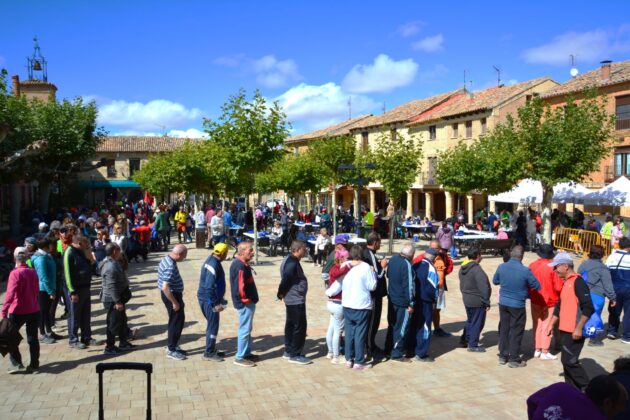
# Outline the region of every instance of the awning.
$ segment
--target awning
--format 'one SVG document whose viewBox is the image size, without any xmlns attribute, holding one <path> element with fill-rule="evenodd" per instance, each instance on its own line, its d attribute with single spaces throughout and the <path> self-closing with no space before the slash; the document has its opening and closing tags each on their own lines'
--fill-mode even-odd
<svg viewBox="0 0 630 420">
<path fill-rule="evenodd" d="M 140 185 L 136 182 L 132 180 L 84 180 L 79 182 L 79 185 L 84 188 L 140 188 Z"/>
</svg>

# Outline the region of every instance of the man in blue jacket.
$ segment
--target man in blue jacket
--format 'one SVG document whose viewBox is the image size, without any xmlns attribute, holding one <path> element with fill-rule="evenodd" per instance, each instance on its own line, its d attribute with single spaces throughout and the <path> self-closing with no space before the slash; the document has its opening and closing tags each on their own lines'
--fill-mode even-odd
<svg viewBox="0 0 630 420">
<path fill-rule="evenodd" d="M 622 342 L 626 344 L 630 344 L 630 239 L 624 237 L 619 240 L 619 249 L 614 251 L 608 258 L 605 265 L 610 269 L 614 292 L 617 298 L 615 306 L 609 305 L 609 325 L 607 335 L 608 339 L 614 339 L 618 338 L 619 325 L 623 323 L 622 330 Z M 621 316 L 623 312 L 623 321 L 621 321 Z"/>
<path fill-rule="evenodd" d="M 437 301 L 439 290 L 438 286 L 439 282 L 438 274 L 433 263 L 440 252 L 436 249 L 430 248 L 425 252 L 425 256 L 421 262 L 414 264 L 413 268 L 416 276 L 416 298 L 414 311 L 417 315 L 417 323 L 415 357 L 414 361 L 425 362 L 434 362 L 433 358 L 429 357 L 428 353 L 432 334 L 432 320 L 433 310 Z"/>
<path fill-rule="evenodd" d="M 503 365 L 507 363 L 510 368 L 526 367 L 526 362 L 521 359 L 519 353 L 526 322 L 526 315 L 525 302 L 529 295 L 529 289 L 540 290 L 540 284 L 529 268 L 522 264 L 524 249 L 521 245 L 517 245 L 512 249 L 509 260 L 498 267 L 493 278 L 493 284 L 501 286 L 499 293 L 500 316 L 499 337 L 499 364 Z"/>
<path fill-rule="evenodd" d="M 214 247 L 212 254 L 205 261 L 201 269 L 199 286 L 197 296 L 202 312 L 207 321 L 206 336 L 206 345 L 203 360 L 220 362 L 223 361 L 223 352 L 216 351 L 216 342 L 219 329 L 220 319 L 220 312 L 224 309 L 226 302 L 224 298 L 226 287 L 225 275 L 221 262 L 225 260 L 228 252 L 228 246 L 224 243 L 217 243 Z"/>
<path fill-rule="evenodd" d="M 388 312 L 392 312 L 393 316 L 394 324 L 389 326 L 387 333 L 388 337 L 392 337 L 392 342 L 391 357 L 393 361 L 408 362 L 411 360 L 404 357 L 405 343 L 411 322 L 411 317 L 414 312 L 415 300 L 415 281 L 414 274 L 411 263 L 414 253 L 413 244 L 405 244 L 402 249 L 400 255 L 394 255 L 389 262 L 387 268 L 387 272 L 389 280 L 388 290 L 389 304 Z"/>
</svg>

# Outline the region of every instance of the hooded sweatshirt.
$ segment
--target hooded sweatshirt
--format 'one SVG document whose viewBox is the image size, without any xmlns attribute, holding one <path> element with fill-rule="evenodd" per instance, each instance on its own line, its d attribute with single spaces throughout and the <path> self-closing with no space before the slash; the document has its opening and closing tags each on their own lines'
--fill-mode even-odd
<svg viewBox="0 0 630 420">
<path fill-rule="evenodd" d="M 610 300 L 616 300 L 616 295 L 613 287 L 610 270 L 599 259 L 588 259 L 581 264 L 576 272 L 586 281 L 591 293 L 608 298 Z"/>
<path fill-rule="evenodd" d="M 459 273 L 460 285 L 460 290 L 462 294 L 464 306 L 469 308 L 488 307 L 490 306 L 491 289 L 488 277 L 479 264 L 472 260 L 467 260 L 462 263 Z"/>
<path fill-rule="evenodd" d="M 452 245 L 453 241 L 453 232 L 449 226 L 441 226 L 436 235 L 436 239 L 439 241 L 441 249 L 450 249 Z"/>
<path fill-rule="evenodd" d="M 39 280 L 39 287 L 40 291 L 44 291 L 49 295 L 54 295 L 56 292 L 57 278 L 56 267 L 56 263 L 51 255 L 42 250 L 37 250 L 31 259 L 35 270 L 36 270 Z"/>
</svg>

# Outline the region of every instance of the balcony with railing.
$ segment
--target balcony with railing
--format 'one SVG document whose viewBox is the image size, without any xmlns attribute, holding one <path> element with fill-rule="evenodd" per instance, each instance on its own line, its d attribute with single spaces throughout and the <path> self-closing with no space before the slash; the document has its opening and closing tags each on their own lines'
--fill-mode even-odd
<svg viewBox="0 0 630 420">
<path fill-rule="evenodd" d="M 424 185 L 437 185 L 437 180 L 434 172 L 422 172 L 419 177 L 419 184 Z"/>
<path fill-rule="evenodd" d="M 615 129 L 618 130 L 630 130 L 630 119 L 626 119 L 618 119 L 616 120 Z"/>
</svg>

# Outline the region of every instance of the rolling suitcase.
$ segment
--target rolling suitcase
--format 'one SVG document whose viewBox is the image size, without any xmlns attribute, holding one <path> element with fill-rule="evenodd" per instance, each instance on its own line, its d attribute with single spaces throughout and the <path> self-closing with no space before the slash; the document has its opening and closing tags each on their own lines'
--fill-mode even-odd
<svg viewBox="0 0 630 420">
<path fill-rule="evenodd" d="M 153 368 L 151 363 L 115 362 L 117 363 L 98 363 L 96 366 L 96 371 L 99 376 L 99 420 L 104 420 L 103 395 L 103 372 L 109 370 L 144 370 L 147 374 L 147 400 L 146 419 L 151 420 L 151 376 Z"/>
</svg>

